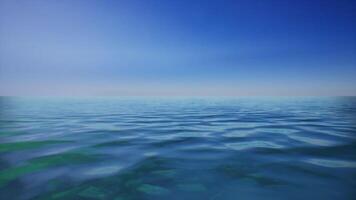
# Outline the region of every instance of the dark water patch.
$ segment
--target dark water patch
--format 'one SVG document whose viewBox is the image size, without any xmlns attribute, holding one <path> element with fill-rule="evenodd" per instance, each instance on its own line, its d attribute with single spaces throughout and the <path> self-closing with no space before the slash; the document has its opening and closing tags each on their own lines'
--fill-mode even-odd
<svg viewBox="0 0 356 200">
<path fill-rule="evenodd" d="M 123 146 L 132 145 L 132 140 L 118 140 L 114 141 L 106 142 L 94 145 L 94 147 L 106 147 L 119 146 Z"/>
<path fill-rule="evenodd" d="M 333 146 L 321 146 L 313 147 L 315 146 L 295 147 L 279 149 L 276 149 L 260 147 L 253 149 L 253 152 L 260 154 L 280 156 L 285 155 L 283 156 L 301 155 L 299 156 L 321 157 L 328 158 L 332 157 L 337 158 L 342 158 L 347 159 L 356 160 L 356 155 L 354 154 L 356 150 L 356 144 L 354 141 L 353 143 L 337 145 Z"/>
<path fill-rule="evenodd" d="M 219 172 L 228 179 L 245 181 L 251 181 L 255 183 L 261 187 L 269 186 L 282 185 L 292 185 L 291 183 L 286 180 L 284 180 L 279 178 L 267 176 L 259 173 L 260 169 L 261 168 L 257 165 L 253 166 L 241 164 L 226 164 L 218 167 L 217 170 Z"/>
<path fill-rule="evenodd" d="M 176 138 L 161 140 L 155 141 L 151 141 L 150 144 L 156 147 L 164 147 L 168 146 L 173 147 L 181 145 L 185 146 L 188 145 L 196 144 L 200 144 L 206 139 L 199 137 L 174 137 Z"/>
</svg>

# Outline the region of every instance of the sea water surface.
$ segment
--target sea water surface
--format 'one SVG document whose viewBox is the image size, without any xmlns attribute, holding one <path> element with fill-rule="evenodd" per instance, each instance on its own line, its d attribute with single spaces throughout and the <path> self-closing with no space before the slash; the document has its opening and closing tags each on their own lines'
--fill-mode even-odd
<svg viewBox="0 0 356 200">
<path fill-rule="evenodd" d="M 0 199 L 69 199 L 158 200 L 162 199 L 177 200 L 195 200 L 296 199 L 356 199 L 356 97 L 317 97 L 229 98 L 161 98 L 157 97 L 147 98 L 60 98 L 0 97 Z"/>
</svg>

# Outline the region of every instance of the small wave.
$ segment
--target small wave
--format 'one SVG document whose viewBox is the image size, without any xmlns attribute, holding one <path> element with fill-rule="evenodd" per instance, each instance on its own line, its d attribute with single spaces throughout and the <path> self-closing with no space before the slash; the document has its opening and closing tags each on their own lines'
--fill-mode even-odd
<svg viewBox="0 0 356 200">
<path fill-rule="evenodd" d="M 306 162 L 320 166 L 324 167 L 337 168 L 356 168 L 356 161 L 352 161 L 336 160 L 319 159 L 313 158 L 309 158 L 311 159 L 306 159 L 305 162 Z"/>
</svg>

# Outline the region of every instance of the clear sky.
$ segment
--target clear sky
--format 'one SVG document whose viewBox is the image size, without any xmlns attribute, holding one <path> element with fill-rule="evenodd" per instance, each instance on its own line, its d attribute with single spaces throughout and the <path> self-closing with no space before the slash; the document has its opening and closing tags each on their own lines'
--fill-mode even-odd
<svg viewBox="0 0 356 200">
<path fill-rule="evenodd" d="M 218 0 L 214 1 L 202 0 L 126 0 L 57 0 L 0 0 L 0 95 L 169 95 L 211 95 L 215 96 L 246 95 L 356 95 L 356 1 L 350 0 L 234 0 L 230 1 Z"/>
</svg>

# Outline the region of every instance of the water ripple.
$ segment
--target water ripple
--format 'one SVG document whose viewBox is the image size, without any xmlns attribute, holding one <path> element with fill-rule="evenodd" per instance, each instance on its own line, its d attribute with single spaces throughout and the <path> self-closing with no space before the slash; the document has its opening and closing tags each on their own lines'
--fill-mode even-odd
<svg viewBox="0 0 356 200">
<path fill-rule="evenodd" d="M 142 199 L 234 199 L 238 198 L 245 199 L 354 199 L 356 184 L 356 98 L 227 98 L 78 98 L 11 98 L 1 97 L 0 112 L 0 199 L 125 199 L 129 200 Z"/>
</svg>

